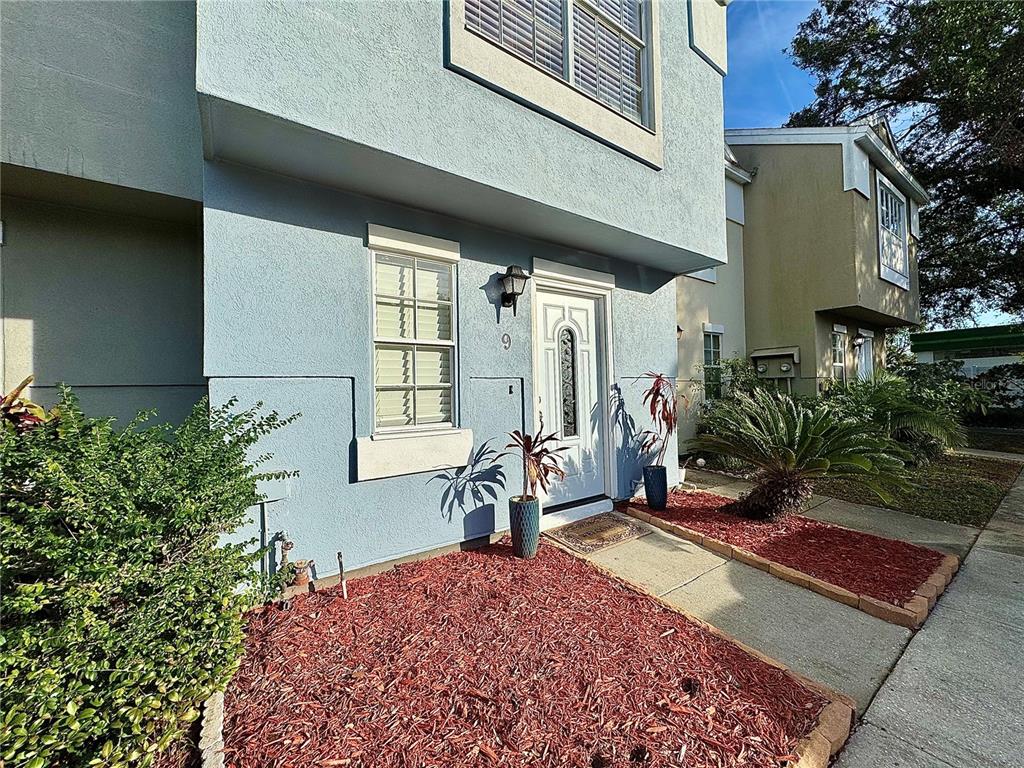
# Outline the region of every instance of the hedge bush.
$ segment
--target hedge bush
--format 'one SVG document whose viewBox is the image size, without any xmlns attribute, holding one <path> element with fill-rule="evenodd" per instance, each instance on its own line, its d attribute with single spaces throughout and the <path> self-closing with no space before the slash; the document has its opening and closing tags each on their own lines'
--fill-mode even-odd
<svg viewBox="0 0 1024 768">
<path fill-rule="evenodd" d="M 246 510 L 257 501 L 256 480 L 284 474 L 260 474 L 246 456 L 261 437 L 292 420 L 255 409 L 235 414 L 232 403 L 212 411 L 201 401 L 181 427 L 149 426 L 144 413 L 120 430 L 112 421 L 85 417 L 72 394 L 65 390 L 55 418 L 24 432 L 0 423 L 0 541 L 0 612 L 3 616 L 0 631 L 0 756 L 6 766 L 146 766 L 196 718 L 200 702 L 230 679 L 242 652 L 242 613 L 273 587 L 256 578 L 254 542 L 228 543 L 224 539 L 246 521 Z"/>
</svg>

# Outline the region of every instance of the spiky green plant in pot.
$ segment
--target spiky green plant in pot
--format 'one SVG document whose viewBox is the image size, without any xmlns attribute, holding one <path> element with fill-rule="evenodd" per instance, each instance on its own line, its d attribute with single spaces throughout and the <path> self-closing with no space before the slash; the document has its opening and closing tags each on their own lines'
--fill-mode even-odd
<svg viewBox="0 0 1024 768">
<path fill-rule="evenodd" d="M 800 509 L 812 496 L 815 480 L 826 477 L 853 480 L 871 489 L 885 502 L 891 501 L 891 491 L 905 485 L 904 453 L 890 438 L 863 424 L 838 416 L 821 404 L 809 407 L 783 394 L 757 390 L 749 394 L 738 393 L 720 408 L 716 433 L 700 435 L 689 442 L 689 449 L 742 460 L 757 468 L 754 488 L 743 498 L 724 507 L 725 511 L 756 519 L 773 520 Z"/>
</svg>

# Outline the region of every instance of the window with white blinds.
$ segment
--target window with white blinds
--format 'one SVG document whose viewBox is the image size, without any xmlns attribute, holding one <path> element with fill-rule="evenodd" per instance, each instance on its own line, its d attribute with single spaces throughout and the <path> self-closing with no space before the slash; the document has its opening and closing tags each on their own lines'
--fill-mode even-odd
<svg viewBox="0 0 1024 768">
<path fill-rule="evenodd" d="M 374 252 L 374 364 L 375 426 L 379 430 L 453 426 L 453 386 L 456 344 L 453 314 L 455 285 L 455 265 L 449 262 L 405 255 Z"/>
<path fill-rule="evenodd" d="M 906 289 L 909 289 L 909 259 L 907 209 L 905 198 L 879 176 L 878 185 L 879 262 L 880 275 L 884 279 Z"/>
<path fill-rule="evenodd" d="M 644 0 L 465 0 L 467 27 L 548 72 L 571 84 L 588 95 L 636 122 L 647 125 L 647 100 L 645 79 L 646 59 Z"/>
</svg>

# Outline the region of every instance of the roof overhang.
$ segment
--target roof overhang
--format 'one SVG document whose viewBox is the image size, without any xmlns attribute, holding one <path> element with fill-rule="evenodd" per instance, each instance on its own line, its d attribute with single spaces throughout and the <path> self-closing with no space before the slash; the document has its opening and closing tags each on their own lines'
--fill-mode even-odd
<svg viewBox="0 0 1024 768">
<path fill-rule="evenodd" d="M 436 213 L 577 250 L 602 255 L 674 275 L 720 266 L 726 261 L 550 205 L 290 121 L 232 101 L 205 94 L 199 94 L 205 159 L 235 163 Z"/>
<path fill-rule="evenodd" d="M 752 350 L 749 354 L 752 359 L 775 357 L 792 357 L 795 363 L 800 363 L 800 351 L 799 346 L 789 346 L 787 347 L 763 348 Z"/>
<path fill-rule="evenodd" d="M 918 205 L 926 204 L 929 200 L 928 194 L 896 155 L 886 145 L 873 129 L 865 125 L 811 128 L 731 129 L 725 132 L 727 142 L 734 146 L 753 145 L 832 144 L 841 146 L 843 151 L 843 173 L 845 190 L 855 189 L 867 198 L 871 198 L 870 164 L 874 164 L 896 187 Z"/>
<path fill-rule="evenodd" d="M 743 185 L 750 183 L 752 179 L 751 174 L 747 172 L 739 166 L 730 164 L 727 159 L 725 166 L 725 177 Z"/>
<path fill-rule="evenodd" d="M 819 308 L 817 312 L 829 312 L 838 314 L 850 320 L 856 320 L 880 328 L 911 327 L 920 324 L 920 316 L 906 317 L 884 312 L 864 306 L 854 305 L 852 306 L 830 307 Z"/>
</svg>

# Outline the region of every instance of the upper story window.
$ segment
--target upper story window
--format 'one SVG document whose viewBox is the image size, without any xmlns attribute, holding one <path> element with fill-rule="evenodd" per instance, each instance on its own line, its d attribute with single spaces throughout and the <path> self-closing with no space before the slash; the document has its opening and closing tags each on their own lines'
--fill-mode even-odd
<svg viewBox="0 0 1024 768">
<path fill-rule="evenodd" d="M 703 334 L 704 354 L 704 385 L 705 397 L 709 399 L 721 398 L 722 392 L 721 345 L 722 335 L 718 333 L 707 333 Z"/>
<path fill-rule="evenodd" d="M 649 91 L 646 74 L 648 56 L 645 38 L 645 6 L 641 0 L 466 0 L 466 27 L 478 33 L 550 74 L 568 83 L 631 120 L 646 126 L 650 124 Z"/>
<path fill-rule="evenodd" d="M 423 428 L 454 428 L 454 386 L 457 351 L 456 325 L 455 321 L 456 263 L 446 259 L 424 257 L 412 252 L 391 252 L 375 248 L 371 244 L 373 261 L 373 349 L 375 432 Z"/>
<path fill-rule="evenodd" d="M 881 278 L 909 290 L 910 276 L 907 205 L 905 197 L 879 174 L 877 187 L 878 192 L 879 252 L 879 266 Z"/>
</svg>

